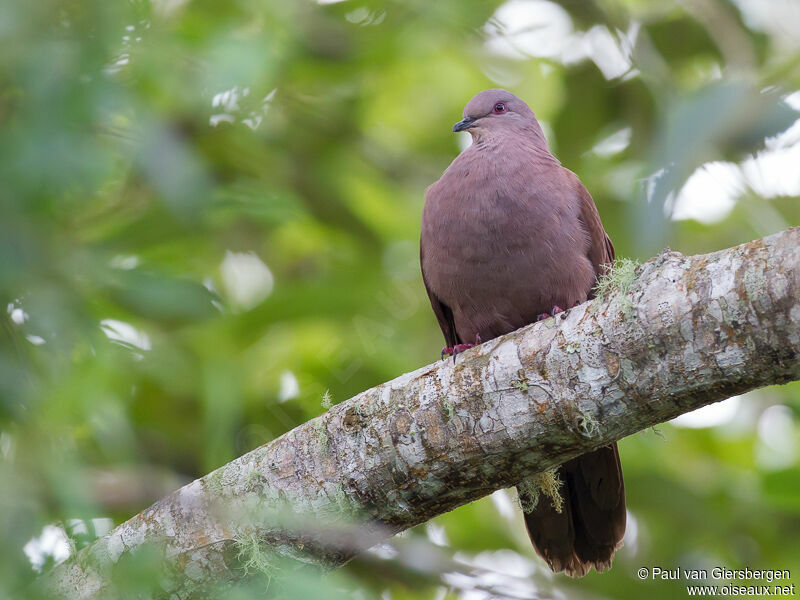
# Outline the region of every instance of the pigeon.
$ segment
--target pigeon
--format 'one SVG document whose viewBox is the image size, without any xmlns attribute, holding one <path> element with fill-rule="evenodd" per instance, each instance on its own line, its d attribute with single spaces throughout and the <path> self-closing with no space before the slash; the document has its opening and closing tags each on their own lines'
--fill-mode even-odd
<svg viewBox="0 0 800 600">
<path fill-rule="evenodd" d="M 543 131 L 529 105 L 504 89 L 489 89 L 476 94 L 467 104 L 453 131 L 469 131 L 473 143 L 456 157 L 437 182 L 428 187 L 421 225 L 420 255 L 423 281 L 445 340 L 444 353 L 455 355 L 477 344 L 502 335 L 591 299 L 597 279 L 614 261 L 614 247 L 604 229 L 591 196 L 575 174 L 561 165 L 549 150 Z M 610 567 L 615 551 L 621 546 L 626 524 L 625 488 L 616 442 L 568 461 L 556 469 L 557 495 L 532 494 L 529 486 L 517 486 L 527 530 L 535 550 L 553 570 L 578 578 L 594 567 L 599 573 Z"/>
</svg>

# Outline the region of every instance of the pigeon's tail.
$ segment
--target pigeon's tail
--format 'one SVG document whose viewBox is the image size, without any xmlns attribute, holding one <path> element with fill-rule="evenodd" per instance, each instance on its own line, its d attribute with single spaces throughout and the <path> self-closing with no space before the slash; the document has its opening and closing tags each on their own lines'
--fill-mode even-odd
<svg viewBox="0 0 800 600">
<path fill-rule="evenodd" d="M 614 553 L 621 546 L 626 524 L 625 491 L 617 445 L 614 443 L 573 459 L 557 469 L 554 475 L 538 475 L 532 486 L 526 483 L 517 486 L 528 533 L 536 551 L 556 573 L 563 571 L 571 577 L 583 577 L 593 566 L 599 573 L 610 567 Z"/>
</svg>

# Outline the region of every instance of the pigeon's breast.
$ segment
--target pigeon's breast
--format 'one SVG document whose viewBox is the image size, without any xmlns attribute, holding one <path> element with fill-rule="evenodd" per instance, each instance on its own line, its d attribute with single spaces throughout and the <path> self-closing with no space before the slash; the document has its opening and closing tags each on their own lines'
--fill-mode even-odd
<svg viewBox="0 0 800 600">
<path fill-rule="evenodd" d="M 587 240 L 578 220 L 578 205 L 563 194 L 561 168 L 541 170 L 529 165 L 526 173 L 496 165 L 458 165 L 454 164 L 430 190 L 423 220 L 424 268 L 427 283 L 438 297 L 453 310 L 459 335 L 470 342 L 476 332 L 484 339 L 513 330 L 533 321 L 539 313 L 548 312 L 556 305 L 565 309 L 585 299 L 594 282 L 594 270 L 586 255 Z"/>
</svg>

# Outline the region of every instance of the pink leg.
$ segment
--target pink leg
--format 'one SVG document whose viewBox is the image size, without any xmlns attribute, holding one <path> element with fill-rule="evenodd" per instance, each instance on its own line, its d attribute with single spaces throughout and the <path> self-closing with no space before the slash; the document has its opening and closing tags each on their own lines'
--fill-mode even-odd
<svg viewBox="0 0 800 600">
<path fill-rule="evenodd" d="M 557 305 L 552 307 L 551 314 L 546 313 L 542 313 L 537 316 L 536 320 L 537 322 L 551 317 L 556 315 L 565 311 Z"/>
<path fill-rule="evenodd" d="M 449 355 L 452 354 L 454 361 L 456 357 L 459 353 L 476 346 L 481 344 L 482 342 L 480 335 L 476 333 L 475 343 L 467 344 L 458 344 L 452 347 L 446 347 L 442 349 L 441 358 L 443 359 L 445 355 Z"/>
</svg>

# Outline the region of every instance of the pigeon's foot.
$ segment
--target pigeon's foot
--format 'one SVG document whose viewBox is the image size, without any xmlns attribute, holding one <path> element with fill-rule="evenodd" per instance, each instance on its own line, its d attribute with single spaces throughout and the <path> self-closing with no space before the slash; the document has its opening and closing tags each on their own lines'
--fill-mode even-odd
<svg viewBox="0 0 800 600">
<path fill-rule="evenodd" d="M 441 356 L 442 360 L 447 355 L 452 355 L 454 360 L 458 354 L 466 350 L 474 347 L 481 344 L 482 342 L 479 334 L 476 334 L 475 343 L 462 344 L 458 344 L 454 346 L 450 347 L 445 347 L 442 349 Z"/>
<path fill-rule="evenodd" d="M 537 322 L 551 317 L 564 312 L 564 310 L 557 305 L 552 308 L 551 313 L 542 313 L 537 316 L 536 320 Z"/>
</svg>

